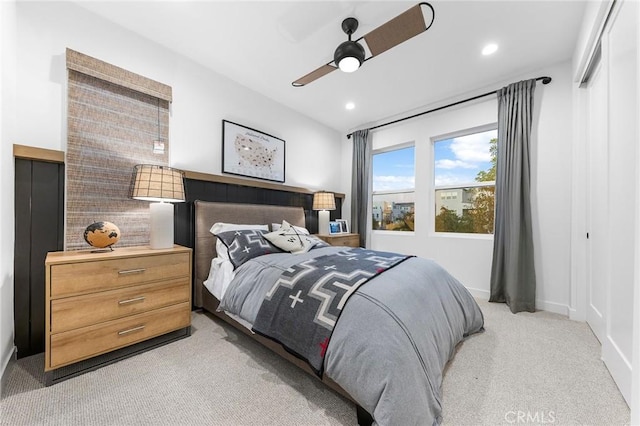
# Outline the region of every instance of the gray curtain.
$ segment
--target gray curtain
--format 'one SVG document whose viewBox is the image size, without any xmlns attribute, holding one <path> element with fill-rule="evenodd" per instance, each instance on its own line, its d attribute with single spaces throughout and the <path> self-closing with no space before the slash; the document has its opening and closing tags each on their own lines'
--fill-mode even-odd
<svg viewBox="0 0 640 426">
<path fill-rule="evenodd" d="M 360 246 L 365 248 L 367 235 L 367 213 L 370 194 L 370 179 L 372 156 L 371 140 L 368 129 L 353 132 L 353 150 L 352 173 L 351 210 L 351 232 L 360 234 Z"/>
<path fill-rule="evenodd" d="M 495 193 L 495 221 L 490 302 L 506 302 L 513 313 L 524 311 L 535 312 L 536 283 L 533 246 L 530 195 L 530 151 L 534 96 L 536 79 L 511 84 L 498 91 L 498 148 Z"/>
</svg>

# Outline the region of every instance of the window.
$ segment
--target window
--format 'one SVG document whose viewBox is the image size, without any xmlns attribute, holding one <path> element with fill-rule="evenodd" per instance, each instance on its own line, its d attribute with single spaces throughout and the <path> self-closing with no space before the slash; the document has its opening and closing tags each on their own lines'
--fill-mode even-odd
<svg viewBox="0 0 640 426">
<path fill-rule="evenodd" d="M 435 140 L 434 144 L 435 232 L 494 234 L 494 202 L 497 147 L 497 131 L 494 125 L 479 131 L 465 132 L 455 136 Z"/>
<path fill-rule="evenodd" d="M 415 179 L 415 148 L 413 144 L 389 150 L 374 151 L 373 155 L 372 216 L 372 230 L 403 231 L 414 231 Z"/>
</svg>

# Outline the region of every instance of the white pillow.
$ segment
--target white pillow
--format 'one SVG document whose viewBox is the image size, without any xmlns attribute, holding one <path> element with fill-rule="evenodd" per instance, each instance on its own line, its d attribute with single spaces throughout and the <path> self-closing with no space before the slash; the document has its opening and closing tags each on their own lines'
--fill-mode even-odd
<svg viewBox="0 0 640 426">
<path fill-rule="evenodd" d="M 228 248 L 226 246 L 220 239 L 216 238 L 216 249 L 217 257 L 221 259 L 222 260 L 230 260 L 228 252 Z"/>
<path fill-rule="evenodd" d="M 288 224 L 290 225 L 289 226 L 293 227 L 295 230 L 302 234 L 306 235 L 310 235 L 310 233 L 306 228 Z M 271 231 L 275 231 L 279 230 L 282 225 L 278 223 L 272 223 L 271 226 Z M 285 221 L 283 221 L 283 223 L 288 223 Z"/>
<path fill-rule="evenodd" d="M 283 250 L 294 254 L 299 253 L 304 253 L 310 250 L 318 242 L 317 238 L 300 232 L 296 228 L 285 221 L 283 221 L 282 226 L 276 231 L 264 235 L 265 238 L 277 247 Z"/>
<path fill-rule="evenodd" d="M 257 229 L 261 230 L 268 231 L 268 225 L 244 224 L 233 224 L 220 222 L 216 222 L 210 229 L 210 232 L 215 235 L 219 233 L 230 231 L 248 229 Z M 223 260 L 230 260 L 227 247 L 219 240 L 221 239 L 216 239 L 216 249 L 217 257 L 219 257 Z"/>
<path fill-rule="evenodd" d="M 218 257 L 211 260 L 211 266 L 208 278 L 202 283 L 218 300 L 222 300 L 230 282 L 232 281 L 235 276 L 233 264 L 228 260 L 223 260 Z"/>
</svg>

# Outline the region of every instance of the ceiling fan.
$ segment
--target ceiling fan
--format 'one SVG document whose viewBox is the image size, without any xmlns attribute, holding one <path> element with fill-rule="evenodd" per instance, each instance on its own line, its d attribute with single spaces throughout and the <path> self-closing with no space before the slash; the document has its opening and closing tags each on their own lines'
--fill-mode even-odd
<svg viewBox="0 0 640 426">
<path fill-rule="evenodd" d="M 356 70 L 366 61 L 429 29 L 433 24 L 435 17 L 435 10 L 428 2 L 421 2 L 365 35 L 353 41 L 352 34 L 358 29 L 358 20 L 352 17 L 346 18 L 342 23 L 342 29 L 348 35 L 348 40 L 342 43 L 336 48 L 333 60 L 293 82 L 293 87 L 302 87 L 339 68 L 345 72 L 352 72 Z M 431 10 L 431 23 L 426 24 L 422 8 L 424 6 Z M 360 42 L 364 40 L 371 54 L 365 58 L 366 51 Z"/>
</svg>

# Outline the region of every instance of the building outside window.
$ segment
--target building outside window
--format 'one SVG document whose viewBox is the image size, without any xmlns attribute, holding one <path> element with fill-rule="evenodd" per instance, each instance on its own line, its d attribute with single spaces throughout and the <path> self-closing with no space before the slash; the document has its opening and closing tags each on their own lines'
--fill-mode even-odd
<svg viewBox="0 0 640 426">
<path fill-rule="evenodd" d="M 494 234 L 495 182 L 497 151 L 497 129 L 492 125 L 479 131 L 462 132 L 456 136 L 434 140 L 434 154 L 435 220 L 434 227 L 436 232 L 459 233 Z"/>
<path fill-rule="evenodd" d="M 412 142 L 410 145 L 395 146 L 391 149 L 379 150 L 373 152 L 372 213 L 372 230 L 401 231 L 414 231 L 415 205 L 415 148 Z"/>
</svg>

